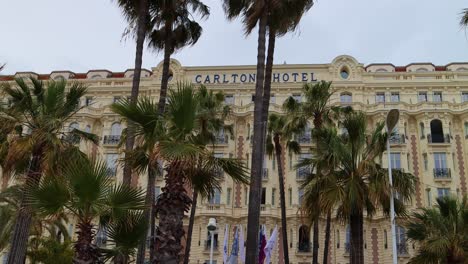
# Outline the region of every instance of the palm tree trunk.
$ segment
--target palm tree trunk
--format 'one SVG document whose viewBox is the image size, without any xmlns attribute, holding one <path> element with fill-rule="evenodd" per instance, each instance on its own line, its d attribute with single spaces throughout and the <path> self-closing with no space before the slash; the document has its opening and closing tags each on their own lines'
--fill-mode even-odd
<svg viewBox="0 0 468 264">
<path fill-rule="evenodd" d="M 267 15 L 265 10 L 260 19 L 259 24 L 258 49 L 257 54 L 257 64 L 256 89 L 254 107 L 254 128 L 252 158 L 249 199 L 247 235 L 246 254 L 246 264 L 254 264 L 258 262 L 258 256 L 259 248 L 258 244 L 259 238 L 259 226 L 260 214 L 261 192 L 261 174 L 263 165 L 265 137 L 266 129 L 265 131 L 266 124 L 262 120 L 262 104 L 264 79 L 265 57 L 265 51 Z"/>
<path fill-rule="evenodd" d="M 324 247 L 323 264 L 328 264 L 328 259 L 329 249 L 330 239 L 331 233 L 330 235 L 331 225 L 331 212 L 330 210 L 327 214 L 326 223 L 325 238 Z"/>
<path fill-rule="evenodd" d="M 283 164 L 281 160 L 282 147 L 279 140 L 279 136 L 275 135 L 274 139 L 276 156 L 278 167 L 278 174 L 280 194 L 281 217 L 282 235 L 282 239 L 284 259 L 284 263 L 289 263 L 289 257 L 287 228 L 286 209 L 285 193 L 284 184 L 284 171 Z"/>
<path fill-rule="evenodd" d="M 188 264 L 189 262 L 190 253 L 192 237 L 193 229 L 195 219 L 196 205 L 197 207 L 198 192 L 194 190 L 192 201 L 192 204 L 190 216 L 186 242 L 184 258 L 184 264 Z"/>
<path fill-rule="evenodd" d="M 364 256 L 363 225 L 363 212 L 358 212 L 356 213 L 352 213 L 350 217 L 350 264 L 364 264 Z"/>
<path fill-rule="evenodd" d="M 73 264 L 89 264 L 100 263 L 100 252 L 97 246 L 95 246 L 92 242 L 95 235 L 91 221 L 85 221 L 77 224 L 78 234 L 77 240 L 74 246 L 75 254 L 74 253 Z"/>
<path fill-rule="evenodd" d="M 169 78 L 170 58 L 172 51 L 172 40 L 171 35 L 172 27 L 172 23 L 170 20 L 166 20 L 165 26 L 166 32 L 166 38 L 164 46 L 164 53 L 163 68 L 161 80 L 160 97 L 159 96 L 158 111 L 161 116 L 164 112 L 166 101 L 168 85 Z"/>
<path fill-rule="evenodd" d="M 319 240 L 319 217 L 317 216 L 318 217 L 314 220 L 313 227 L 313 256 L 312 263 L 314 264 L 318 264 L 318 258 Z"/>
<path fill-rule="evenodd" d="M 155 193 L 155 187 L 154 189 L 155 181 L 155 169 L 148 169 L 148 180 L 145 201 L 146 207 L 145 214 L 145 218 L 147 221 L 149 228 L 151 229 L 151 221 L 154 215 L 154 211 L 153 206 L 155 199 L 154 197 Z M 146 250 L 146 242 L 148 238 L 148 233 L 146 232 L 139 245 L 137 254 L 136 263 L 139 264 L 143 264 L 145 260 Z M 151 243 L 150 243 L 150 251 L 152 250 Z M 151 241 L 154 239 L 152 236 L 150 241 Z"/>
<path fill-rule="evenodd" d="M 273 67 L 274 55 L 275 47 L 276 35 L 275 31 L 270 28 L 269 31 L 268 47 L 267 54 L 265 71 L 264 90 L 263 94 L 262 115 L 262 121 L 266 123 L 268 120 L 269 107 L 271 90 L 272 73 Z"/>
<path fill-rule="evenodd" d="M 155 242 L 155 263 L 160 264 L 176 264 L 180 263 L 180 253 L 182 249 L 181 242 L 185 234 L 183 223 L 184 214 L 188 209 L 192 203 L 191 198 L 187 195 L 185 187 L 185 179 L 182 171 L 180 171 L 181 161 L 173 161 L 169 167 L 168 174 L 165 179 L 165 187 L 162 189 L 163 193 L 159 196 L 156 208 L 156 212 L 159 219 L 159 225 L 156 231 Z"/>
<path fill-rule="evenodd" d="M 28 171 L 26 182 L 23 191 L 21 201 L 21 207 L 15 220 L 15 224 L 11 238 L 10 249 L 7 264 L 13 264 L 24 263 L 26 259 L 27 244 L 32 220 L 32 215 L 31 213 L 32 209 L 26 202 L 26 193 L 27 189 L 36 187 L 39 183 L 42 175 L 41 164 L 43 153 L 42 148 L 33 155 L 30 167 Z"/>
</svg>

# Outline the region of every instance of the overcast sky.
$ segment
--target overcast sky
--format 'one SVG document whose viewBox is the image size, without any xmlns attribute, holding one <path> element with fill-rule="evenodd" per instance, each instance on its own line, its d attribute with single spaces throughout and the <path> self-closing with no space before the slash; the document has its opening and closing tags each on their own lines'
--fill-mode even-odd
<svg viewBox="0 0 468 264">
<path fill-rule="evenodd" d="M 436 64 L 445 64 L 457 61 L 468 61 L 468 36 L 466 31 L 459 28 L 458 22 L 462 8 L 468 7 L 467 0 L 318 0 L 315 5 L 302 19 L 299 30 L 278 40 L 275 56 L 275 63 L 328 63 L 335 57 L 342 54 L 351 55 L 364 64 L 379 62 L 388 62 L 398 65 L 405 65 L 412 62 L 432 62 Z M 123 71 L 134 66 L 134 47 L 133 40 L 122 40 L 121 35 L 127 25 L 119 10 L 111 0 L 18 0 L 12 1 L 0 0 L 0 63 L 5 62 L 7 66 L 3 73 L 13 73 L 19 71 L 33 71 L 39 73 L 48 73 L 54 70 L 70 70 L 76 72 L 85 72 L 91 69 L 108 69 L 112 71 Z M 206 0 L 205 3 L 211 7 L 211 16 L 202 23 L 204 30 L 202 37 L 194 47 L 184 49 L 173 56 L 184 65 L 232 65 L 256 63 L 256 49 L 257 31 L 245 39 L 240 21 L 227 22 L 221 8 L 221 0 Z M 162 59 L 162 55 L 147 50 L 142 61 L 145 68 L 156 66 Z"/>
</svg>

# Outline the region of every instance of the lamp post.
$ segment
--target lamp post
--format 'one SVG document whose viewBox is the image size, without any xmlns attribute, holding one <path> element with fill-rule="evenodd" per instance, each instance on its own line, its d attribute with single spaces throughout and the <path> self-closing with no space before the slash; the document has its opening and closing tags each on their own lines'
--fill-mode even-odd
<svg viewBox="0 0 468 264">
<path fill-rule="evenodd" d="M 214 234 L 217 229 L 217 225 L 216 220 L 215 218 L 211 218 L 210 217 L 209 222 L 207 226 L 207 229 L 210 234 L 211 238 L 210 253 L 210 264 L 213 264 L 213 258 L 214 240 Z"/>
<path fill-rule="evenodd" d="M 399 119 L 399 110 L 393 109 L 389 111 L 386 119 L 387 133 L 387 143 L 388 165 L 388 170 L 390 190 L 390 214 L 391 222 L 392 244 L 392 252 L 393 264 L 398 264 L 397 255 L 396 235 L 395 220 L 394 197 L 393 184 L 392 171 L 391 166 L 390 143 L 390 135 L 397 123 Z"/>
</svg>

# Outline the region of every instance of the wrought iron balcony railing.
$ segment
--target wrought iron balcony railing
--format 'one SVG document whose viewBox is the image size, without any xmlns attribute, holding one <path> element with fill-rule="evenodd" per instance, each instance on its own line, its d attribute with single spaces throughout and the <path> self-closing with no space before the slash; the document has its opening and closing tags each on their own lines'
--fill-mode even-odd
<svg viewBox="0 0 468 264">
<path fill-rule="evenodd" d="M 451 172 L 450 168 L 434 168 L 433 170 L 434 178 L 437 179 L 450 179 L 451 177 Z"/>
<path fill-rule="evenodd" d="M 298 252 L 307 253 L 307 252 L 311 252 L 312 247 L 310 242 L 298 242 L 297 244 L 297 248 Z"/>
<path fill-rule="evenodd" d="M 444 135 L 438 134 L 431 135 L 433 134 L 428 134 L 427 137 L 428 143 L 432 143 L 430 144 L 437 143 L 450 143 L 451 139 L 451 136 L 448 134 Z"/>
<path fill-rule="evenodd" d="M 103 144 L 106 145 L 118 145 L 120 141 L 120 135 L 105 135 L 103 140 Z"/>
<path fill-rule="evenodd" d="M 389 138 L 390 144 L 405 144 L 406 140 L 404 139 L 406 139 L 404 134 L 395 134 Z"/>
<path fill-rule="evenodd" d="M 310 168 L 298 168 L 296 171 L 296 179 L 299 180 L 305 180 L 310 174 Z"/>
</svg>

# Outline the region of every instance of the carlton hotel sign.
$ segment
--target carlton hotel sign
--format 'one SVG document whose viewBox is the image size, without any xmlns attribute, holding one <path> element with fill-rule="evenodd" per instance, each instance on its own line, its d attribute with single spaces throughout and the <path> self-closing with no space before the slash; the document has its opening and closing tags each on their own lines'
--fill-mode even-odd
<svg viewBox="0 0 468 264">
<path fill-rule="evenodd" d="M 194 82 L 200 84 L 217 84 L 254 83 L 256 82 L 256 74 L 252 73 L 232 73 L 228 74 L 200 74 L 195 76 Z M 318 80 L 315 77 L 313 72 L 293 72 L 291 73 L 273 73 L 272 82 L 280 83 L 297 82 L 313 82 Z"/>
</svg>

